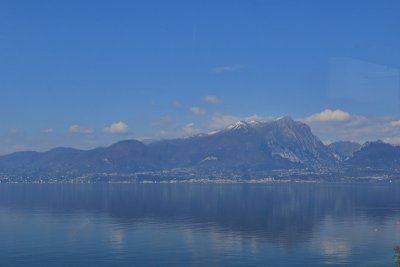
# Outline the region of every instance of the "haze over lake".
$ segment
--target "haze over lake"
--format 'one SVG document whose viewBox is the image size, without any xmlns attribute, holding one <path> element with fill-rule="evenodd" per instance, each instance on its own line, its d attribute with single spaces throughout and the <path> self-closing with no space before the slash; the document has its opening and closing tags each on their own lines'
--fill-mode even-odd
<svg viewBox="0 0 400 267">
<path fill-rule="evenodd" d="M 0 184 L 0 256 L 2 264 L 9 266 L 120 266 L 266 266 L 316 266 L 331 265 L 356 266 L 394 266 L 394 247 L 400 243 L 400 185 L 364 184 L 285 184 L 257 185 L 235 184 L 216 185 L 186 184 L 114 184 L 76 185 Z"/>
</svg>

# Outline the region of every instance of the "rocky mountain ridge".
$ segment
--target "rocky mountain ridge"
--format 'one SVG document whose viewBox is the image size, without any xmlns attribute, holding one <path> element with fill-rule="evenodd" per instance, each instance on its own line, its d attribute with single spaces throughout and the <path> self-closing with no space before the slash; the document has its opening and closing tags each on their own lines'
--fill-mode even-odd
<svg viewBox="0 0 400 267">
<path fill-rule="evenodd" d="M 284 117 L 276 120 L 267 122 L 249 121 L 241 121 L 217 132 L 185 138 L 158 141 L 147 144 L 134 140 L 126 140 L 118 142 L 108 147 L 102 147 L 89 150 L 81 150 L 69 148 L 56 148 L 46 152 L 18 152 L 0 157 L 0 176 L 5 177 L 69 177 L 102 174 L 103 175 L 135 175 L 139 173 L 152 173 L 156 176 L 163 173 L 174 173 L 178 170 L 183 170 L 188 177 L 199 175 L 204 177 L 220 175 L 226 177 L 233 173 L 238 177 L 261 176 L 279 171 L 284 174 L 290 170 L 297 172 L 316 173 L 324 173 L 366 169 L 378 170 L 384 172 L 397 173 L 400 169 L 400 148 L 381 142 L 371 142 L 361 145 L 351 142 L 339 142 L 328 145 L 324 145 L 319 138 L 313 134 L 309 126 L 299 121 L 295 121 L 289 117 Z"/>
</svg>

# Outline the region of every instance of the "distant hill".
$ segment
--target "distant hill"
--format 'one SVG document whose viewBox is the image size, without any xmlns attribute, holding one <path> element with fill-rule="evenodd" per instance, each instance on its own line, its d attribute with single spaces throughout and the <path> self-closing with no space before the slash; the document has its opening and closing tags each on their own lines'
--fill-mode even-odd
<svg viewBox="0 0 400 267">
<path fill-rule="evenodd" d="M 368 142 L 363 145 L 358 151 L 354 152 L 354 155 L 345 162 L 346 166 L 351 166 L 359 168 L 366 168 L 373 169 L 390 171 L 391 170 L 400 170 L 400 147 L 388 144 L 381 141 L 374 142 Z"/>
<path fill-rule="evenodd" d="M 334 142 L 328 145 L 329 149 L 338 155 L 344 160 L 354 155 L 352 154 L 361 148 L 361 146 L 359 143 L 348 141 L 336 141 L 338 142 Z"/>
<path fill-rule="evenodd" d="M 238 167 L 252 167 L 269 169 L 274 168 L 313 167 L 328 166 L 335 162 L 335 158 L 329 149 L 325 147 L 317 137 L 313 135 L 309 127 L 303 123 L 297 122 L 288 117 L 285 117 L 278 120 L 265 123 L 253 121 L 249 122 L 241 121 L 225 129 L 215 133 L 207 135 L 195 136 L 190 138 L 161 141 L 153 143 L 148 146 L 152 154 L 160 156 L 163 162 L 166 162 L 170 167 L 175 166 L 181 167 L 186 166 L 206 165 L 209 166 L 220 166 L 233 168 Z"/>
<path fill-rule="evenodd" d="M 265 174 L 278 170 L 284 174 L 284 170 L 304 170 L 304 173 L 325 173 L 330 170 L 336 172 L 342 169 L 363 168 L 386 168 L 391 171 L 400 169 L 400 148 L 381 142 L 372 142 L 361 145 L 351 142 L 338 142 L 325 146 L 311 131 L 310 127 L 301 122 L 295 121 L 289 117 L 284 117 L 276 120 L 267 122 L 250 121 L 240 121 L 222 130 L 209 134 L 205 134 L 184 138 L 159 141 L 147 144 L 134 140 L 126 140 L 118 142 L 108 147 L 104 147 L 87 150 L 80 150 L 69 148 L 58 148 L 45 152 L 18 152 L 0 157 L 0 175 L 6 175 L 32 177 L 70 177 L 86 175 L 122 175 L 154 173 L 158 175 L 171 172 L 176 173 L 178 169 L 187 176 L 193 177 L 193 174 L 206 176 L 212 172 L 214 176 L 233 173 L 243 175 L 258 173 Z"/>
</svg>

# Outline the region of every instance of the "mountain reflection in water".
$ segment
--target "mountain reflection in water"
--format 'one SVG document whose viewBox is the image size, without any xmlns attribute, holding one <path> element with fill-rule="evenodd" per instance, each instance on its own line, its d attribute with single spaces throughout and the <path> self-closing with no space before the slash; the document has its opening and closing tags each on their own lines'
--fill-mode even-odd
<svg viewBox="0 0 400 267">
<path fill-rule="evenodd" d="M 63 238 L 64 234 L 79 241 L 82 236 L 89 235 L 85 241 L 90 244 L 90 251 L 96 255 L 96 242 L 105 246 L 97 251 L 118 250 L 122 265 L 134 261 L 144 264 L 148 258 L 142 254 L 136 257 L 128 257 L 130 249 L 136 248 L 133 238 L 141 240 L 143 247 L 168 246 L 176 254 L 167 260 L 160 252 L 158 263 L 169 265 L 193 263 L 193 253 L 201 253 L 202 243 L 228 249 L 230 257 L 226 257 L 215 249 L 208 260 L 214 259 L 212 263 L 256 265 L 267 262 L 289 266 L 302 261 L 309 266 L 334 263 L 341 264 L 360 263 L 364 261 L 389 264 L 393 261 L 393 248 L 400 239 L 400 187 L 374 184 L 313 184 L 233 185 L 167 184 L 121 184 L 67 185 L 1 184 L 0 189 L 0 232 L 2 236 L 7 231 L 21 226 L 11 225 L 11 216 L 23 216 L 25 223 L 23 227 L 28 227 L 31 219 L 36 231 L 51 231 Z M 94 233 L 105 229 L 109 232 L 106 240 Z M 73 229 L 67 233 L 53 229 L 55 220 L 62 229 Z M 41 243 L 43 239 L 31 233 L 26 238 Z M 12 250 L 22 249 L 15 243 L 10 239 L 8 243 Z M 205 259 L 197 257 L 198 264 L 211 264 Z M 47 240 L 44 247 L 54 242 L 62 249 L 52 236 L 52 241 Z M 105 255 L 106 260 L 115 259 L 115 254 Z M 70 254 L 78 257 L 74 249 L 70 248 Z M 181 244 L 180 237 L 185 239 L 185 244 Z M 239 256 L 239 261 L 229 261 Z M 40 216 L 40 222 L 34 222 Z M 11 261 L 13 255 L 7 255 Z M 160 240 L 164 233 L 166 238 Z M 158 252 L 154 250 L 155 258 Z"/>
</svg>

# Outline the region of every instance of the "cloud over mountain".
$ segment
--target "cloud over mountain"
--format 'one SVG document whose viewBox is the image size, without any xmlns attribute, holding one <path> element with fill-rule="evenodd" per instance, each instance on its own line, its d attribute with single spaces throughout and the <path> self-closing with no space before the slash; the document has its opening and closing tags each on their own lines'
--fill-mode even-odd
<svg viewBox="0 0 400 267">
<path fill-rule="evenodd" d="M 92 134 L 94 133 L 94 129 L 90 128 L 87 128 L 80 126 L 76 124 L 69 126 L 69 132 L 73 134 Z"/>
<path fill-rule="evenodd" d="M 129 128 L 127 124 L 121 121 L 113 123 L 110 126 L 103 129 L 104 132 L 112 134 L 122 134 L 127 133 L 129 132 Z"/>
<path fill-rule="evenodd" d="M 324 139 L 343 140 L 351 140 L 361 142 L 361 143 L 368 140 L 373 140 L 382 139 L 389 143 L 396 144 L 400 143 L 400 136 L 399 132 L 400 126 L 400 121 L 398 118 L 388 117 L 375 117 L 352 114 L 339 109 L 335 110 L 327 109 L 323 111 L 312 115 L 301 120 L 309 125 L 317 135 Z"/>
<path fill-rule="evenodd" d="M 305 122 L 311 123 L 312 122 L 321 122 L 340 121 L 348 121 L 351 117 L 349 113 L 341 110 L 339 109 L 333 110 L 329 109 L 325 109 L 324 111 L 314 114 L 305 119 Z"/>
</svg>

